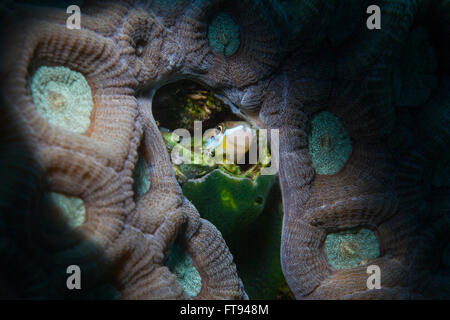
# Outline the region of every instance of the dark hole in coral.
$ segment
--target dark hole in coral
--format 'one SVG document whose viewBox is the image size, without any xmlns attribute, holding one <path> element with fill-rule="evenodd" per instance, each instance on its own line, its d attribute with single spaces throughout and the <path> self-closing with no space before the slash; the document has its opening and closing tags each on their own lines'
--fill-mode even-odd
<svg viewBox="0 0 450 320">
<path fill-rule="evenodd" d="M 142 56 L 142 55 L 144 52 L 145 48 L 148 42 L 142 39 L 138 39 L 135 43 L 135 52 L 137 56 Z"/>
<path fill-rule="evenodd" d="M 202 121 L 202 128 L 203 132 L 208 129 L 216 127 L 220 123 L 226 121 L 238 121 L 243 120 L 236 116 L 225 103 L 215 96 L 214 92 L 208 88 L 198 83 L 191 80 L 182 80 L 168 84 L 160 88 L 155 94 L 152 101 L 152 112 L 155 119 L 160 127 L 166 128 L 172 131 L 179 128 L 187 129 L 193 136 L 194 120 Z"/>
</svg>

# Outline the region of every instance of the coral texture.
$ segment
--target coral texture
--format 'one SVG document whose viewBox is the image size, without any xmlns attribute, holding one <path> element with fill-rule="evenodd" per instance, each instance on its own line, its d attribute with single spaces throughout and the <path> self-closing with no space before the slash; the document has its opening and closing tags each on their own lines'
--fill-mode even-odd
<svg viewBox="0 0 450 320">
<path fill-rule="evenodd" d="M 299 299 L 369 299 L 448 298 L 448 263 L 449 197 L 447 184 L 432 177 L 437 172 L 447 172 L 450 137 L 448 75 L 449 1 L 380 0 L 383 30 L 369 30 L 365 25 L 368 0 L 343 2 L 322 0 L 260 1 L 244 0 L 92 1 L 81 4 L 82 17 L 81 30 L 67 29 L 65 9 L 10 3 L 0 14 L 5 29 L 0 67 L 2 120 L 0 126 L 1 168 L 0 205 L 1 295 L 8 297 L 45 298 L 198 299 L 237 299 L 248 298 L 238 270 L 251 290 L 273 290 L 257 283 L 269 275 L 277 286 L 281 283 L 280 268 L 293 295 Z M 218 227 L 200 215 L 178 184 L 151 100 L 162 85 L 188 79 L 205 85 L 255 127 L 278 130 L 278 153 L 271 151 L 271 165 L 277 167 L 284 216 L 271 216 L 276 227 L 282 218 L 282 229 L 264 228 L 270 238 L 266 252 L 255 244 L 254 254 L 266 261 L 280 257 L 272 267 L 249 274 L 252 267 L 244 257 L 247 247 L 234 258 L 227 245 L 238 249 L 239 237 L 226 242 Z M 341 268 L 335 268 L 325 254 L 337 248 L 329 240 L 348 230 L 370 230 L 374 233 L 354 240 L 364 242 L 360 250 L 367 251 Z M 78 264 L 84 273 L 81 293 L 66 290 L 66 267 Z M 379 266 L 383 276 L 381 290 L 368 290 L 365 262 Z M 269 188 L 252 194 L 255 227 Z M 49 192 L 78 200 L 69 209 L 52 201 Z M 85 218 L 72 220 L 67 214 L 76 206 Z M 232 205 L 232 197 L 225 193 L 222 200 Z M 409 68 L 425 58 L 415 71 Z"/>
</svg>

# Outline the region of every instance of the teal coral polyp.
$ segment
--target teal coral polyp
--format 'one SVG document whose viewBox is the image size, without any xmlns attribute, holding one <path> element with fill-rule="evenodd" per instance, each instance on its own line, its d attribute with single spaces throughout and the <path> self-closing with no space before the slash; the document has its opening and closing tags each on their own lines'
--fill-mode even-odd
<svg viewBox="0 0 450 320">
<path fill-rule="evenodd" d="M 82 74 L 61 66 L 53 67 L 42 66 L 34 74 L 31 81 L 31 91 L 34 104 L 37 112 L 52 125 L 58 126 L 70 131 L 78 133 L 84 133 L 88 128 L 90 124 L 90 115 L 94 105 L 90 88 L 86 80 Z"/>
<path fill-rule="evenodd" d="M 169 255 L 166 261 L 166 265 L 172 273 L 173 273 L 177 276 L 177 280 L 183 288 L 185 292 L 190 296 L 196 296 L 200 293 L 202 285 L 201 279 L 200 275 L 194 266 L 192 260 L 186 252 L 175 242 L 171 247 Z"/>
<path fill-rule="evenodd" d="M 317 174 L 324 175 L 330 175 L 338 173 L 344 166 L 352 152 L 352 143 L 349 135 L 339 119 L 329 112 L 322 112 L 313 117 L 311 124 L 311 132 L 308 137 L 309 147 L 309 152 L 312 162 L 312 164 Z"/>
<path fill-rule="evenodd" d="M 51 192 L 49 195 L 53 204 L 57 207 L 67 220 L 67 225 L 70 229 L 74 229 L 80 226 L 85 222 L 86 216 L 86 209 L 81 198 L 69 196 L 55 192 Z"/>
<path fill-rule="evenodd" d="M 379 243 L 377 238 L 373 231 L 364 228 L 357 230 L 351 230 L 328 234 L 328 235 L 325 241 L 325 254 L 330 265 L 337 270 L 357 267 L 365 264 L 370 260 L 376 258 L 380 255 Z"/>
<path fill-rule="evenodd" d="M 138 157 L 133 174 L 133 190 L 136 196 L 139 197 L 145 194 L 150 188 L 150 178 L 148 169 L 144 157 L 140 154 L 139 153 Z"/>
<path fill-rule="evenodd" d="M 239 27 L 228 13 L 221 12 L 214 16 L 209 25 L 208 32 L 208 40 L 211 47 L 213 51 L 222 54 L 227 57 L 233 55 L 238 49 L 240 44 L 240 40 Z"/>
</svg>

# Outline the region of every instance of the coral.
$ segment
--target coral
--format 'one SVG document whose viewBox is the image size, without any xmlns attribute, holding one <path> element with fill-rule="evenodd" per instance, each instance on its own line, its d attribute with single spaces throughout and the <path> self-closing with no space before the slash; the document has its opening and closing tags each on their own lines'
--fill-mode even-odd
<svg viewBox="0 0 450 320">
<path fill-rule="evenodd" d="M 409 279 L 411 286 L 411 291 L 416 294 L 422 294 L 428 298 L 433 299 L 448 299 L 449 293 L 448 282 L 449 284 L 448 265 L 445 259 L 448 259 L 449 228 L 450 218 L 447 211 L 447 214 L 436 220 L 421 231 L 417 240 L 417 245 L 414 249 L 414 253 L 411 265 L 411 269 Z"/>
<path fill-rule="evenodd" d="M 82 225 L 84 223 L 86 210 L 83 204 L 83 202 L 80 198 L 67 196 L 57 193 L 53 192 L 48 195 L 51 198 L 51 202 L 60 209 L 66 218 L 68 226 L 72 229 Z"/>
<path fill-rule="evenodd" d="M 444 176 L 450 138 L 448 118 L 448 1 L 428 2 L 400 0 L 381 0 L 379 5 L 383 14 L 381 33 L 364 27 L 366 13 L 358 13 L 356 21 L 347 21 L 368 1 L 341 3 L 323 0 L 265 1 L 237 0 L 150 1 L 129 0 L 123 1 L 88 1 L 82 5 L 82 29 L 74 31 L 65 28 L 66 11 L 59 8 L 11 5 L 2 10 L 2 53 L 0 75 L 2 99 L 0 188 L 1 280 L 6 297 L 49 298 L 194 299 L 247 299 L 246 285 L 252 297 L 272 298 L 282 286 L 283 278 L 297 299 L 329 299 L 448 298 L 448 199 L 447 182 L 435 176 Z M 161 131 L 164 126 L 162 115 L 186 125 L 197 116 L 219 124 L 208 112 L 214 109 L 221 118 L 229 107 L 237 117 L 258 128 L 277 129 L 270 161 L 277 171 L 283 207 L 282 219 L 278 199 L 268 195 L 276 177 L 239 174 L 237 167 L 221 167 L 208 174 L 204 168 L 182 168 L 188 177 L 180 187 Z M 382 290 L 368 290 L 366 266 L 353 264 L 344 269 L 330 267 L 323 246 L 339 231 L 372 229 L 378 239 L 379 255 L 370 261 L 382 268 Z M 157 102 L 159 91 L 184 78 L 203 85 L 208 89 L 194 87 L 190 101 L 181 93 L 184 114 L 177 118 L 171 105 Z M 82 292 L 66 292 L 66 266 L 77 263 L 85 273 Z M 81 200 L 85 213 L 73 229 L 64 212 L 80 209 Z M 48 192 L 69 196 L 76 205 L 57 207 Z M 193 290 L 183 281 L 193 276 L 200 289 Z M 225 37 L 211 39 L 217 25 Z M 174 252 L 185 259 L 172 265 Z M 56 195 L 56 202 L 67 203 L 67 199 Z M 13 275 L 16 268 L 24 275 L 19 279 Z"/>
<path fill-rule="evenodd" d="M 370 3 L 366 0 L 352 0 L 346 3 L 339 2 L 335 4 L 334 13 L 330 18 L 329 23 L 327 26 L 327 37 L 334 48 L 341 44 L 356 31 L 355 29 L 361 26 L 366 19 L 366 10 Z"/>
<path fill-rule="evenodd" d="M 213 51 L 220 53 L 228 57 L 234 54 L 238 49 L 240 44 L 239 37 L 239 27 L 234 21 L 232 17 L 228 14 L 224 12 L 220 12 L 213 17 L 208 27 L 208 37 L 209 43 Z"/>
<path fill-rule="evenodd" d="M 198 272 L 195 268 L 191 259 L 188 254 L 184 251 L 175 243 L 171 248 L 166 263 L 170 271 L 176 274 L 178 281 L 182 286 L 185 292 L 190 296 L 197 296 L 200 292 L 202 284 L 201 282 L 201 278 Z"/>
<path fill-rule="evenodd" d="M 420 106 L 428 100 L 437 83 L 436 71 L 437 65 L 437 59 L 433 48 L 430 43 L 429 34 L 422 28 L 418 28 L 413 30 L 404 49 L 404 52 L 394 73 L 395 80 L 394 82 L 396 86 L 395 91 L 395 104 L 398 106 Z"/>
<path fill-rule="evenodd" d="M 450 111 L 449 113 L 450 99 L 449 93 L 450 85 L 450 78 L 444 76 L 439 86 L 435 95 L 423 107 L 419 112 L 418 117 L 419 121 L 418 122 L 419 131 L 423 137 L 423 141 L 426 141 L 430 148 L 435 148 L 444 152 L 447 152 L 447 147 L 450 142 Z"/>
<path fill-rule="evenodd" d="M 352 152 L 352 144 L 347 132 L 337 117 L 328 112 L 323 112 L 314 116 L 311 122 L 311 133 L 308 137 L 309 147 L 309 152 L 311 156 L 312 164 L 315 170 L 319 174 L 334 174 L 340 171 L 345 164 Z"/>
<path fill-rule="evenodd" d="M 291 1 L 270 1 L 274 14 L 279 23 L 288 37 L 291 46 L 308 50 L 324 39 L 328 25 L 332 19 L 335 8 L 335 3 L 323 1 L 312 1 L 295 0 Z"/>
<path fill-rule="evenodd" d="M 378 241 L 375 235 L 371 230 L 365 229 L 361 229 L 356 231 L 344 231 L 336 233 L 332 233 L 328 234 L 325 243 L 325 254 L 330 265 L 335 269 L 344 269 L 356 267 L 362 264 L 366 264 L 368 261 L 378 257 L 380 253 Z"/>
<path fill-rule="evenodd" d="M 281 49 L 281 38 L 280 31 L 271 14 L 270 9 L 264 2 L 247 0 L 241 1 L 204 1 L 200 0 L 192 3 L 180 20 L 179 31 L 179 44 L 186 49 L 185 63 L 183 67 L 189 70 L 190 74 L 197 74 L 197 79 L 216 86 L 227 85 L 231 87 L 240 88 L 256 83 L 273 72 L 279 65 L 283 56 Z M 208 40 L 207 26 L 217 11 L 219 7 L 221 12 L 225 12 L 231 16 L 235 24 L 239 26 L 239 49 L 230 57 L 213 51 Z"/>
<path fill-rule="evenodd" d="M 145 194 L 150 188 L 150 180 L 148 168 L 144 158 L 140 153 L 133 173 L 133 190 L 136 196 L 141 196 Z"/>
<path fill-rule="evenodd" d="M 84 77 L 79 73 L 64 67 L 49 67 L 41 66 L 34 74 L 31 81 L 31 90 L 33 99 L 37 112 L 50 123 L 64 128 L 73 132 L 82 133 L 86 131 L 90 124 L 90 115 L 93 108 L 93 102 L 90 88 Z"/>
</svg>

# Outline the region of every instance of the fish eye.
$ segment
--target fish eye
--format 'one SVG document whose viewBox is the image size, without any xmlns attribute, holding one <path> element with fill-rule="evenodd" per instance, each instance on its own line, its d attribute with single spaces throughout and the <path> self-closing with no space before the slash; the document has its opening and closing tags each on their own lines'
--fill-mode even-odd
<svg viewBox="0 0 450 320">
<path fill-rule="evenodd" d="M 217 135 L 218 134 L 220 134 L 224 132 L 224 126 L 223 124 L 219 124 L 216 128 Z"/>
</svg>

